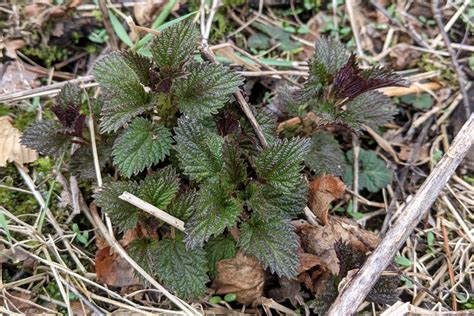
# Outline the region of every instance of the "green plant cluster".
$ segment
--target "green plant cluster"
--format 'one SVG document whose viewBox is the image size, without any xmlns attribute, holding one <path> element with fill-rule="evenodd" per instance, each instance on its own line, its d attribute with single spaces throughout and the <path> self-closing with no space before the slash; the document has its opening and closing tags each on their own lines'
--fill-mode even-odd
<svg viewBox="0 0 474 316">
<path fill-rule="evenodd" d="M 300 243 L 289 221 L 299 216 L 306 205 L 307 185 L 302 173 L 305 161 L 316 173 L 343 174 L 332 164 L 344 161 L 343 152 L 329 133 L 320 131 L 311 139 L 302 137 L 278 138 L 276 131 L 276 122 L 269 113 L 258 109 L 254 113 L 268 141 L 268 147 L 263 148 L 248 121 L 235 105 L 233 95 L 243 83 L 242 77 L 223 66 L 207 62 L 197 62 L 193 55 L 199 41 L 197 28 L 191 22 L 180 22 L 168 27 L 150 44 L 151 58 L 129 51 L 114 52 L 99 60 L 94 66 L 94 75 L 102 90 L 102 101 L 87 100 L 94 114 L 101 116 L 97 141 L 99 163 L 103 173 L 116 170 L 118 179 L 107 181 L 102 190 L 95 195 L 97 205 L 109 215 L 116 228 L 121 231 L 141 227 L 140 237 L 132 242 L 127 250 L 142 267 L 184 298 L 200 297 L 205 293 L 207 282 L 216 275 L 216 263 L 223 259 L 232 258 L 237 251 L 253 256 L 272 273 L 291 278 L 297 275 L 299 264 L 297 252 Z M 317 44 L 315 57 L 310 66 L 310 78 L 302 90 L 287 94 L 288 109 L 297 114 L 311 109 L 327 121 L 352 128 L 388 121 L 394 112 L 385 97 L 369 89 L 398 83 L 398 77 L 378 68 L 360 71 L 354 58 L 335 42 L 325 40 Z M 71 157 L 70 171 L 87 180 L 94 177 L 91 142 L 82 105 L 86 99 L 78 87 L 66 84 L 52 109 L 57 119 L 36 123 L 25 131 L 22 143 L 47 155 L 67 154 L 72 143 L 76 149 Z M 185 222 L 185 232 L 180 232 L 118 197 L 126 191 Z M 330 157 L 342 156 L 341 161 Z"/>
</svg>

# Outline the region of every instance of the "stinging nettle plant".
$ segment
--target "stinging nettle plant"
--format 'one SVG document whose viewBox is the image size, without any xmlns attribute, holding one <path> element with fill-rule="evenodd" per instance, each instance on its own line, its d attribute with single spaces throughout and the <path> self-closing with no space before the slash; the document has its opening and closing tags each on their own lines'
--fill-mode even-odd
<svg viewBox="0 0 474 316">
<path fill-rule="evenodd" d="M 339 174 L 330 157 L 343 152 L 329 133 L 317 131 L 311 139 L 297 136 L 284 139 L 277 137 L 277 121 L 265 110 L 255 110 L 254 114 L 267 139 L 268 147 L 262 148 L 254 131 L 246 118 L 235 105 L 233 95 L 243 83 L 242 77 L 221 65 L 200 61 L 193 55 L 200 37 L 196 28 L 191 22 L 179 22 L 167 28 L 150 45 L 152 59 L 130 51 L 114 52 L 98 61 L 94 67 L 94 75 L 102 90 L 100 101 L 87 99 L 95 113 L 100 115 L 98 143 L 100 166 L 106 173 L 115 169 L 104 169 L 109 161 L 119 173 L 120 181 L 109 180 L 95 196 L 97 205 L 109 215 L 115 227 L 121 231 L 137 229 L 140 237 L 129 245 L 127 251 L 142 267 L 184 298 L 199 297 L 205 293 L 207 281 L 216 276 L 216 262 L 231 258 L 239 251 L 257 258 L 262 265 L 280 276 L 296 277 L 299 265 L 297 251 L 299 243 L 290 221 L 300 215 L 307 202 L 307 185 L 302 172 L 305 162 L 318 173 Z M 315 57 L 310 66 L 310 78 L 303 89 L 284 93 L 283 97 L 290 113 L 298 115 L 313 110 L 324 119 L 325 124 L 338 124 L 358 129 L 362 124 L 375 125 L 388 121 L 394 112 L 386 98 L 370 89 L 401 83 L 400 78 L 379 68 L 360 70 L 354 57 L 348 54 L 342 45 L 329 40 L 317 42 Z M 29 127 L 24 134 L 22 143 L 45 154 L 54 155 L 65 152 L 73 142 L 78 148 L 71 156 L 70 170 L 87 179 L 93 178 L 94 173 L 89 135 L 81 109 L 85 99 L 78 87 L 67 84 L 62 90 L 53 109 L 58 120 L 46 120 Z M 178 231 L 118 197 L 126 191 L 186 222 L 184 232 Z"/>
<path fill-rule="evenodd" d="M 391 70 L 377 66 L 363 69 L 359 66 L 355 55 L 350 53 L 343 44 L 330 38 L 322 38 L 316 42 L 314 56 L 309 63 L 309 76 L 302 89 L 294 89 L 287 87 L 281 89 L 278 97 L 285 110 L 289 115 L 302 117 L 311 112 L 315 113 L 318 120 L 310 123 L 309 131 L 290 131 L 291 135 L 297 133 L 312 135 L 310 152 L 305 159 L 306 165 L 318 175 L 327 174 L 342 176 L 344 172 L 345 158 L 337 140 L 328 132 L 323 129 L 328 126 L 337 126 L 357 133 L 366 126 L 376 129 L 391 121 L 397 110 L 392 101 L 376 89 L 392 86 L 407 86 L 407 82 Z"/>
</svg>

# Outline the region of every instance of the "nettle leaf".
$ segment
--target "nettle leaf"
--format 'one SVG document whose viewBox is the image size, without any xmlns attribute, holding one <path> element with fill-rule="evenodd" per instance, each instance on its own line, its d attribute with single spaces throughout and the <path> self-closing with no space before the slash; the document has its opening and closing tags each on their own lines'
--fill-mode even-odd
<svg viewBox="0 0 474 316">
<path fill-rule="evenodd" d="M 258 156 L 254 158 L 254 163 L 258 176 L 263 179 L 268 183 L 279 189 L 290 190 L 299 182 L 300 178 L 299 172 L 303 169 L 302 162 L 310 147 L 310 140 L 307 138 L 301 138 L 297 137 L 290 139 L 277 140 L 271 145 L 262 151 Z"/>
<path fill-rule="evenodd" d="M 201 187 L 193 213 L 190 219 L 186 224 L 186 236 L 185 241 L 188 248 L 202 247 L 203 243 L 207 241 L 212 235 L 216 236 L 220 234 L 227 228 L 233 227 L 237 224 L 238 218 L 242 210 L 242 205 L 226 191 L 225 186 L 221 183 L 216 182 L 214 183 L 208 183 Z"/>
<path fill-rule="evenodd" d="M 82 91 L 79 86 L 71 84 L 66 84 L 61 90 L 55 103 L 52 108 L 53 113 L 55 114 L 62 126 L 65 134 L 72 136 L 82 136 L 82 131 L 86 126 L 85 122 L 86 116 L 80 113 L 80 109 L 82 100 Z"/>
<path fill-rule="evenodd" d="M 117 130 L 134 117 L 153 107 L 153 96 L 145 90 L 145 85 L 149 83 L 149 75 L 146 70 L 151 68 L 151 61 L 145 57 L 136 54 L 132 52 L 114 52 L 99 60 L 94 67 L 94 76 L 104 89 L 104 101 L 100 126 L 102 132 L 109 132 Z"/>
<path fill-rule="evenodd" d="M 129 244 L 127 251 L 135 262 L 142 268 L 147 272 L 152 275 L 157 274 L 157 261 L 158 241 L 154 239 L 147 237 L 136 239 Z"/>
<path fill-rule="evenodd" d="M 185 299 L 192 298 L 196 298 L 204 294 L 206 290 L 206 284 L 209 280 L 207 273 L 208 269 L 205 250 L 201 249 L 188 250 L 182 241 L 178 238 L 173 240 L 166 238 L 158 242 L 158 249 L 156 254 L 157 262 L 157 272 L 159 277 L 167 287 L 175 291 L 177 295 Z"/>
<path fill-rule="evenodd" d="M 176 217 L 184 221 L 188 221 L 191 215 L 194 206 L 196 201 L 197 195 L 195 190 L 191 190 L 183 193 L 178 194 L 171 202 L 166 211 L 171 215 Z"/>
<path fill-rule="evenodd" d="M 209 178 L 214 177 L 221 171 L 223 164 L 222 147 L 224 142 L 223 138 L 219 136 L 214 132 L 204 126 L 194 118 L 187 117 L 183 117 L 178 120 L 178 125 L 175 129 L 175 137 L 176 143 L 175 148 L 178 153 L 178 158 L 185 174 L 189 176 L 191 179 L 200 181 Z"/>
<path fill-rule="evenodd" d="M 391 121 L 393 117 L 398 111 L 390 99 L 381 93 L 376 91 L 370 91 L 356 97 L 347 104 L 347 110 L 343 112 L 341 117 L 344 122 L 356 129 L 360 128 L 363 123 L 371 127 L 376 128 Z"/>
<path fill-rule="evenodd" d="M 82 102 L 82 90 L 79 85 L 71 84 L 72 83 L 68 83 L 63 87 L 61 89 L 57 97 L 56 103 L 61 107 L 64 108 L 71 106 L 73 106 L 79 110 Z"/>
<path fill-rule="evenodd" d="M 277 273 L 280 277 L 285 276 L 289 278 L 293 278 L 297 275 L 299 264 L 299 260 L 297 254 L 297 250 L 299 246 L 298 241 L 298 237 L 294 231 L 292 226 L 289 221 L 274 216 L 270 221 L 265 221 L 261 219 L 254 214 L 250 220 L 242 225 L 240 232 L 240 236 L 239 245 L 241 250 L 248 255 L 254 256 L 263 264 L 265 268 L 270 268 L 272 273 Z"/>
<path fill-rule="evenodd" d="M 223 168 L 223 181 L 232 186 L 236 187 L 240 184 L 244 183 L 247 178 L 247 166 L 244 159 L 242 157 L 242 152 L 238 145 L 234 143 L 225 143 L 223 150 L 223 159 L 224 163 Z"/>
<path fill-rule="evenodd" d="M 348 60 L 350 56 L 349 52 L 343 44 L 336 40 L 331 38 L 322 38 L 316 41 L 314 56 L 310 63 L 310 74 L 316 82 L 319 81 L 323 84 L 328 84 L 330 80 L 340 68 L 344 66 Z"/>
<path fill-rule="evenodd" d="M 122 231 L 129 229 L 135 228 L 139 219 L 140 211 L 129 203 L 118 198 L 125 191 L 135 195 L 139 193 L 139 188 L 137 182 L 127 181 L 129 182 L 122 181 L 120 182 L 112 182 L 104 185 L 102 190 L 94 195 L 97 205 L 103 209 L 109 216 L 114 224 Z"/>
<path fill-rule="evenodd" d="M 406 83 L 399 75 L 388 69 L 384 69 L 379 67 L 374 67 L 363 70 L 358 66 L 357 60 L 355 54 L 352 54 L 346 64 L 338 70 L 333 79 L 333 88 L 335 91 L 335 96 L 338 98 L 353 98 L 365 92 L 388 86 L 406 86 Z"/>
<path fill-rule="evenodd" d="M 363 149 L 360 149 L 359 156 L 359 189 L 366 189 L 370 192 L 377 192 L 392 182 L 392 171 L 386 167 L 385 162 L 381 159 L 379 159 L 374 151 L 367 151 Z M 352 150 L 346 153 L 346 157 L 350 164 L 346 168 L 344 178 L 344 182 L 348 185 L 352 185 L 353 180 L 352 159 Z"/>
<path fill-rule="evenodd" d="M 96 172 L 94 163 L 93 154 L 91 146 L 87 145 L 82 145 L 78 150 L 74 152 L 69 162 L 69 169 L 72 174 L 82 179 L 89 180 L 96 179 Z M 102 170 L 111 156 L 112 150 L 113 140 L 108 139 L 104 142 L 99 142 L 97 146 L 99 165 L 100 169 Z"/>
<path fill-rule="evenodd" d="M 225 259 L 229 259 L 234 257 L 236 253 L 236 244 L 231 236 L 222 235 L 215 238 L 211 238 L 208 242 L 204 248 L 206 252 L 209 270 L 209 274 L 212 278 L 216 278 L 217 274 L 216 266 L 217 262 Z"/>
<path fill-rule="evenodd" d="M 151 51 L 155 62 L 162 71 L 169 71 L 173 69 L 181 69 L 182 67 L 190 57 L 196 47 L 197 41 L 199 36 L 199 32 L 194 24 L 188 21 L 185 22 L 177 23 L 165 29 L 159 36 L 155 38 L 151 45 Z"/>
<path fill-rule="evenodd" d="M 269 185 L 257 185 L 257 191 L 247 203 L 252 210 L 259 212 L 263 219 L 278 216 L 281 218 L 295 218 L 301 213 L 306 205 L 307 200 L 308 186 L 302 177 L 300 177 L 300 180 L 291 190 L 282 192 Z"/>
<path fill-rule="evenodd" d="M 177 97 L 178 106 L 180 111 L 192 117 L 199 118 L 207 117 L 217 113 L 218 109 L 222 108 L 230 99 L 233 93 L 238 91 L 240 86 L 243 82 L 242 78 L 237 74 L 229 71 L 229 69 L 219 64 L 213 64 L 206 62 L 202 63 L 196 63 L 190 64 L 187 68 L 189 75 L 174 82 L 173 90 Z"/>
<path fill-rule="evenodd" d="M 150 121 L 144 118 L 136 118 L 130 125 L 128 129 L 116 139 L 113 148 L 114 165 L 116 165 L 122 174 L 129 177 L 142 171 L 146 168 L 151 166 L 165 159 L 169 154 L 173 142 L 172 135 L 169 129 L 161 125 L 156 126 Z"/>
<path fill-rule="evenodd" d="M 61 125 L 55 121 L 48 120 L 46 121 L 42 121 L 31 124 L 24 132 L 21 138 L 21 143 L 27 147 L 35 150 L 44 155 L 59 155 L 67 149 L 71 141 L 71 137 L 61 133 Z"/>
<path fill-rule="evenodd" d="M 160 209 L 166 209 L 177 193 L 180 185 L 180 180 L 175 171 L 171 166 L 165 168 L 158 171 L 153 176 L 148 176 L 139 184 L 140 190 L 139 194 L 140 198 L 155 206 Z"/>
<path fill-rule="evenodd" d="M 311 146 L 309 151 L 305 158 L 306 164 L 314 171 L 317 176 L 326 174 L 338 176 L 342 176 L 344 172 L 345 162 L 344 154 L 337 140 L 333 137 L 331 133 L 324 131 L 318 131 L 312 135 L 311 142 Z"/>
</svg>

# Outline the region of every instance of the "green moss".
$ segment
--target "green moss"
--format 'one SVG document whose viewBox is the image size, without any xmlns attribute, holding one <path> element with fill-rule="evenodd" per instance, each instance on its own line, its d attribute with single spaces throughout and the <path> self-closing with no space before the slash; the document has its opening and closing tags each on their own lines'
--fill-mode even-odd
<svg viewBox="0 0 474 316">
<path fill-rule="evenodd" d="M 27 47 L 22 49 L 21 52 L 29 57 L 36 58 L 40 60 L 48 69 L 52 64 L 56 62 L 66 60 L 71 54 L 71 52 L 65 48 L 60 48 L 55 46 L 51 47 L 45 45 L 41 45 L 37 47 Z"/>
</svg>

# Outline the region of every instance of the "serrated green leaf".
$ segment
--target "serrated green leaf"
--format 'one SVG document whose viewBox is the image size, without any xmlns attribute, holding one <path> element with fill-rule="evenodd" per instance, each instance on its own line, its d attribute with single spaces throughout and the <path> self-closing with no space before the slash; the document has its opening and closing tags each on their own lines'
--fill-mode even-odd
<svg viewBox="0 0 474 316">
<path fill-rule="evenodd" d="M 314 81 L 320 81 L 323 85 L 329 83 L 329 81 L 338 70 L 345 65 L 348 60 L 350 55 L 344 45 L 338 41 L 331 38 L 322 38 L 317 41 L 316 40 L 314 56 L 310 63 L 310 75 L 313 77 Z"/>
<path fill-rule="evenodd" d="M 257 185 L 257 191 L 247 203 L 250 208 L 260 214 L 262 219 L 274 217 L 273 216 L 293 218 L 297 217 L 303 210 L 306 205 L 307 197 L 307 185 L 301 176 L 300 181 L 290 190 L 280 191 L 271 186 L 263 184 Z"/>
<path fill-rule="evenodd" d="M 178 218 L 186 222 L 188 221 L 190 216 L 191 216 L 192 210 L 196 201 L 197 195 L 195 190 L 191 190 L 183 193 L 178 194 L 171 202 L 171 203 L 166 210 L 169 214 Z"/>
<path fill-rule="evenodd" d="M 230 99 L 232 93 L 237 92 L 242 83 L 242 79 L 238 74 L 231 72 L 225 67 L 219 64 L 212 64 L 207 62 L 190 64 L 186 69 L 190 72 L 187 76 L 176 81 L 172 89 L 177 97 L 178 106 L 180 111 L 192 117 L 199 118 L 207 117 L 217 113 L 218 109 L 222 108 Z"/>
<path fill-rule="evenodd" d="M 290 140 L 286 139 L 281 140 L 279 139 L 267 148 L 263 150 L 258 156 L 254 158 L 254 163 L 258 176 L 263 179 L 268 183 L 279 189 L 286 190 L 291 190 L 300 181 L 300 177 L 299 173 L 303 168 L 302 162 L 310 147 L 310 140 L 306 138 L 301 138 L 297 137 Z"/>
<path fill-rule="evenodd" d="M 387 168 L 384 161 L 378 158 L 375 152 L 362 149 L 360 149 L 359 156 L 359 189 L 366 189 L 370 192 L 377 192 L 392 182 L 392 174 L 391 170 Z M 352 150 L 346 153 L 347 160 L 351 163 L 346 168 L 344 176 L 344 182 L 348 185 L 352 185 L 353 178 L 352 161 Z"/>
<path fill-rule="evenodd" d="M 305 158 L 306 164 L 314 171 L 317 176 L 326 174 L 338 176 L 342 176 L 344 172 L 345 160 L 343 151 L 342 151 L 338 142 L 329 132 L 323 131 L 318 131 L 311 137 L 311 146 L 309 151 Z"/>
<path fill-rule="evenodd" d="M 166 167 L 166 168 L 159 170 L 152 176 L 147 176 L 144 180 L 140 182 L 140 190 L 139 194 L 140 198 L 155 206 L 160 209 L 166 209 L 177 193 L 180 185 L 180 180 L 175 171 L 171 166 Z"/>
<path fill-rule="evenodd" d="M 130 182 L 112 182 L 104 185 L 102 190 L 94 195 L 97 205 L 103 209 L 109 216 L 112 222 L 120 231 L 135 228 L 139 219 L 140 211 L 129 203 L 118 198 L 125 191 L 135 195 L 139 193 L 139 188 L 136 182 L 128 181 Z"/>
<path fill-rule="evenodd" d="M 96 179 L 96 173 L 95 166 L 93 158 L 93 154 L 91 146 L 86 145 L 82 145 L 71 157 L 69 164 L 69 169 L 72 174 L 82 179 L 89 180 Z M 110 159 L 112 152 L 113 139 L 108 138 L 104 141 L 97 144 L 99 166 L 101 170 L 104 168 L 108 160 Z"/>
<path fill-rule="evenodd" d="M 169 71 L 173 69 L 181 69 L 195 49 L 199 34 L 194 24 L 188 20 L 184 22 L 176 23 L 165 29 L 151 44 L 151 51 L 155 62 L 162 71 Z"/>
<path fill-rule="evenodd" d="M 69 146 L 72 138 L 61 133 L 61 126 L 58 122 L 49 120 L 43 121 L 31 124 L 24 132 L 21 138 L 21 143 L 27 147 L 35 150 L 42 154 L 57 156 L 64 152 Z"/>
<path fill-rule="evenodd" d="M 151 61 L 147 58 L 132 52 L 114 52 L 101 59 L 95 64 L 93 73 L 96 79 L 104 89 L 105 101 L 102 111 L 101 124 L 100 122 L 101 131 L 106 132 L 116 131 L 131 119 L 136 116 L 142 113 L 153 106 L 153 100 L 152 95 L 145 91 L 144 85 L 149 84 L 149 70 L 151 66 Z"/>
<path fill-rule="evenodd" d="M 154 239 L 147 237 L 143 237 L 145 238 L 136 239 L 131 242 L 127 249 L 127 251 L 132 258 L 142 268 L 151 275 L 155 275 L 157 272 L 157 259 L 158 245 L 158 241 Z"/>
<path fill-rule="evenodd" d="M 289 278 L 293 278 L 297 275 L 299 264 L 299 260 L 297 254 L 297 250 L 299 246 L 298 242 L 298 238 L 289 221 L 276 217 L 268 221 L 265 221 L 253 215 L 251 219 L 242 225 L 240 232 L 240 236 L 239 245 L 241 250 L 248 255 L 255 256 L 259 262 L 263 264 L 265 268 L 270 268 L 272 273 L 277 273 L 280 277 L 285 276 Z"/>
<path fill-rule="evenodd" d="M 56 100 L 57 104 L 64 108 L 66 108 L 71 105 L 75 107 L 80 108 L 80 106 L 82 102 L 82 90 L 79 85 L 69 83 L 62 87 L 58 95 Z"/>
<path fill-rule="evenodd" d="M 216 266 L 217 262 L 225 259 L 229 259 L 234 257 L 236 253 L 236 244 L 232 237 L 223 235 L 222 235 L 215 238 L 211 238 L 206 245 L 204 249 L 206 251 L 209 270 L 209 274 L 212 278 L 216 278 L 217 274 Z"/>
<path fill-rule="evenodd" d="M 187 250 L 183 242 L 177 239 L 173 240 L 169 239 L 164 239 L 158 242 L 157 261 L 157 269 L 158 275 L 165 285 L 176 292 L 177 295 L 185 299 L 190 298 L 196 298 L 204 294 L 206 290 L 205 284 L 209 281 L 207 274 L 207 263 L 205 251 L 201 249 Z"/>
<path fill-rule="evenodd" d="M 261 128 L 266 139 L 269 144 L 273 144 L 278 138 L 276 133 L 277 125 L 276 118 L 268 111 L 265 110 L 255 111 L 255 117 Z M 241 118 L 240 123 L 242 127 L 242 136 L 239 141 L 240 147 L 247 150 L 254 155 L 258 153 L 261 148 L 259 139 L 258 139 L 253 128 L 246 118 Z"/>
<path fill-rule="evenodd" d="M 178 153 L 178 158 L 185 174 L 191 177 L 191 179 L 200 181 L 209 178 L 217 176 L 221 170 L 223 165 L 222 148 L 224 139 L 205 127 L 194 118 L 184 117 L 178 120 L 178 125 L 175 129 L 175 137 L 176 143 L 175 148 Z"/>
<path fill-rule="evenodd" d="M 340 116 L 343 122 L 356 129 L 360 128 L 363 123 L 373 128 L 377 128 L 382 125 L 391 121 L 393 117 L 397 112 L 397 110 L 390 99 L 381 93 L 376 91 L 369 91 L 356 97 L 347 104 L 347 110 L 343 112 Z"/>
<path fill-rule="evenodd" d="M 165 159 L 169 155 L 173 140 L 171 132 L 163 125 L 154 126 L 152 122 L 144 118 L 139 117 L 134 120 L 126 131 L 117 138 L 114 144 L 112 154 L 114 158 L 114 163 L 123 175 L 129 177 L 142 171 L 146 168 L 151 166 Z"/>
<path fill-rule="evenodd" d="M 238 218 L 242 210 L 240 203 L 227 192 L 225 186 L 221 183 L 216 182 L 203 185 L 198 193 L 197 203 L 193 213 L 190 219 L 186 224 L 186 236 L 185 240 L 187 248 L 192 248 L 201 247 L 212 235 L 216 236 L 222 233 L 226 228 L 236 226 Z"/>
<path fill-rule="evenodd" d="M 223 159 L 224 163 L 223 168 L 223 181 L 232 186 L 236 187 L 247 179 L 246 164 L 244 160 L 241 156 L 242 152 L 237 144 L 230 143 L 226 143 L 223 148 Z"/>
</svg>

